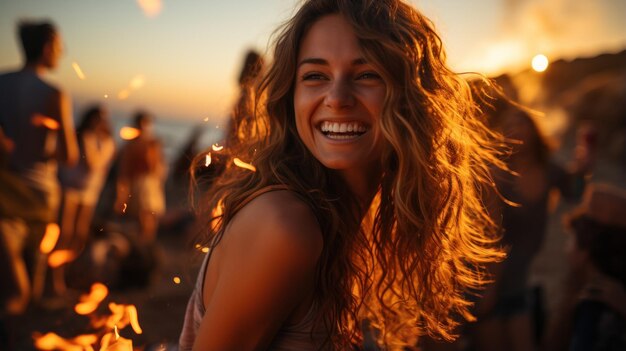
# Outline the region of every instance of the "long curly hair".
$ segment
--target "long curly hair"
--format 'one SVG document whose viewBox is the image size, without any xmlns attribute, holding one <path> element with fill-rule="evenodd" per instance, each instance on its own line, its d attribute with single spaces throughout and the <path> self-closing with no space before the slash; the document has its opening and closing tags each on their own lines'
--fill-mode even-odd
<svg viewBox="0 0 626 351">
<path fill-rule="evenodd" d="M 424 333 L 450 340 L 461 319 L 472 319 L 467 293 L 480 287 L 486 280 L 482 265 L 503 257 L 496 247 L 496 231 L 481 202 L 482 190 L 493 185 L 489 172 L 489 166 L 499 165 L 494 134 L 485 127 L 473 102 L 467 82 L 447 67 L 441 41 L 430 21 L 412 7 L 399 0 L 305 0 L 296 14 L 275 34 L 273 62 L 256 90 L 254 108 L 247 112 L 254 116 L 254 123 L 244 125 L 238 134 L 250 137 L 240 141 L 241 148 L 228 150 L 235 156 L 254 165 L 257 171 L 251 172 L 231 163 L 200 202 L 201 218 L 212 218 L 207 226 L 208 242 L 217 245 L 226 223 L 232 219 L 240 204 L 256 190 L 271 184 L 284 184 L 306 201 L 317 217 L 324 240 L 324 248 L 318 263 L 314 298 L 318 311 L 316 323 L 327 329 L 332 346 L 339 350 L 360 339 L 359 321 L 366 319 L 381 333 L 378 342 L 390 348 L 413 343 L 415 335 Z M 321 164 L 305 147 L 296 131 L 293 99 L 299 46 L 304 36 L 315 21 L 328 14 L 341 14 L 352 26 L 360 44 L 364 58 L 377 69 L 387 87 L 380 127 L 387 145 L 382 158 L 383 173 L 377 194 L 370 209 L 363 209 L 342 179 Z"/>
</svg>

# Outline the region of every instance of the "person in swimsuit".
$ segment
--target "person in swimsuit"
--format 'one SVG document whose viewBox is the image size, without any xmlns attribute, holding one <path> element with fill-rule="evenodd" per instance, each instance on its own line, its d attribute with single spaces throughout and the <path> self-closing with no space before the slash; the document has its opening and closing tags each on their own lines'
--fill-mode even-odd
<svg viewBox="0 0 626 351">
<path fill-rule="evenodd" d="M 464 319 L 471 319 L 464 293 L 483 284 L 482 264 L 501 258 L 502 253 L 495 248 L 494 229 L 480 199 L 481 187 L 491 183 L 488 169 L 497 159 L 492 151 L 494 136 L 480 121 L 466 81 L 446 68 L 442 44 L 429 19 L 401 0 L 311 0 L 305 2 L 276 36 L 272 62 L 256 90 L 254 133 L 240 141 L 241 147 L 228 150 L 233 160 L 199 202 L 199 218 L 206 223 L 206 245 L 210 246 L 188 305 L 180 341 L 180 350 L 290 350 L 349 349 L 362 343 L 361 321 L 375 328 L 376 342 L 389 350 L 415 344 L 418 335 L 425 333 L 452 340 L 455 327 Z M 198 156 L 198 167 L 204 167 L 207 152 Z"/>
</svg>

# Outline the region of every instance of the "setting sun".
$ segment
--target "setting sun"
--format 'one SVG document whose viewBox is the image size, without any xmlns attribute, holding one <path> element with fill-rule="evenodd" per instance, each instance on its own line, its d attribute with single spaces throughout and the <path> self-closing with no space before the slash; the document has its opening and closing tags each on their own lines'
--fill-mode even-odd
<svg viewBox="0 0 626 351">
<path fill-rule="evenodd" d="M 547 68 L 549 64 L 549 60 L 546 56 L 542 54 L 537 54 L 539 55 L 534 56 L 532 60 L 532 68 L 537 72 L 544 72 Z"/>
</svg>

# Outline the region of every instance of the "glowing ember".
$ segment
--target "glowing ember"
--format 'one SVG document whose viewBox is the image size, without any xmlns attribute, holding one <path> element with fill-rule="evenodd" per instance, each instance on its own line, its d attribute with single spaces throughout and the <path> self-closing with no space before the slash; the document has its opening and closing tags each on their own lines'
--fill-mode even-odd
<svg viewBox="0 0 626 351">
<path fill-rule="evenodd" d="M 211 163 L 211 154 L 209 153 L 208 152 L 205 158 L 205 167 L 208 167 Z"/>
<path fill-rule="evenodd" d="M 45 254 L 49 254 L 55 247 L 58 240 L 60 234 L 60 230 L 59 226 L 55 223 L 49 223 L 46 228 L 45 233 L 40 245 L 40 251 Z"/>
<path fill-rule="evenodd" d="M 73 261 L 76 257 L 76 253 L 71 250 L 57 250 L 52 252 L 48 258 L 48 265 L 53 268 L 57 268 L 69 262 Z"/>
<path fill-rule="evenodd" d="M 81 68 L 78 64 L 77 62 L 72 62 L 72 66 L 79 79 L 83 80 L 86 78 Z"/>
<path fill-rule="evenodd" d="M 105 94 L 104 97 L 106 99 L 108 99 L 108 94 Z"/>
<path fill-rule="evenodd" d="M 127 208 L 127 203 L 123 203 L 123 206 L 122 213 L 125 213 Z"/>
<path fill-rule="evenodd" d="M 234 162 L 235 165 L 241 168 L 247 169 L 254 172 L 256 171 L 256 168 L 252 165 L 248 163 L 246 163 L 242 161 L 238 158 L 234 158 L 233 162 Z"/>
<path fill-rule="evenodd" d="M 162 4 L 161 0 L 137 0 L 138 3 L 140 7 L 144 13 L 147 17 L 155 17 L 161 13 L 162 9 Z"/>
<path fill-rule="evenodd" d="M 540 54 L 533 57 L 532 62 L 531 64 L 533 69 L 537 72 L 544 72 L 547 68 L 549 65 L 549 61 L 547 57 L 544 55 Z"/>
<path fill-rule="evenodd" d="M 209 248 L 207 247 L 202 247 L 201 251 L 204 253 L 208 253 L 209 252 Z"/>
<path fill-rule="evenodd" d="M 207 117 L 205 117 L 204 120 L 204 122 L 208 122 L 209 118 Z"/>
<path fill-rule="evenodd" d="M 219 146 L 216 142 L 216 144 L 213 144 L 212 147 L 213 151 L 219 151 L 223 150 L 224 147 L 223 146 Z"/>
<path fill-rule="evenodd" d="M 125 140 L 132 140 L 138 137 L 141 133 L 142 132 L 138 129 L 133 127 L 122 127 L 119 134 L 122 139 Z"/>
<path fill-rule="evenodd" d="M 32 118 L 31 120 L 31 124 L 38 127 L 43 127 L 52 130 L 58 130 L 60 126 L 59 122 L 58 122 L 54 119 L 50 117 L 39 114 L 35 114 Z"/>
<path fill-rule="evenodd" d="M 108 294 L 108 288 L 104 285 L 100 283 L 94 283 L 91 288 L 90 294 L 86 295 L 82 295 L 80 298 L 80 303 L 76 305 L 74 309 L 76 313 L 82 315 L 86 315 L 91 313 L 96 310 L 99 304 L 105 299 Z"/>
<path fill-rule="evenodd" d="M 176 276 L 173 279 L 174 283 L 176 284 L 180 284 L 181 282 L 181 281 L 180 277 Z"/>
</svg>

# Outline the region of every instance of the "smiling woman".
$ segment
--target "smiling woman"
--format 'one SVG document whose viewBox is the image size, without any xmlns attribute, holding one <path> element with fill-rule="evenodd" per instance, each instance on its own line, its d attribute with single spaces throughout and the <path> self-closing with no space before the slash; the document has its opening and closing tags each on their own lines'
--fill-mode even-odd
<svg viewBox="0 0 626 351">
<path fill-rule="evenodd" d="M 337 14 L 323 17 L 314 23 L 302 42 L 299 50 L 294 97 L 294 109 L 296 126 L 301 140 L 317 160 L 326 167 L 339 172 L 355 194 L 367 201 L 372 196 L 367 179 L 380 172 L 380 161 L 383 143 L 379 123 L 386 92 L 385 83 L 371 64 L 364 59 L 356 36 L 352 27 L 343 16 Z"/>
<path fill-rule="evenodd" d="M 440 41 L 430 22 L 414 8 L 399 0 L 308 0 L 276 36 L 273 64 L 257 88 L 253 123 L 236 133 L 244 138 L 229 152 L 252 163 L 254 171 L 230 165 L 201 200 L 200 217 L 205 220 L 206 242 L 211 249 L 205 259 L 188 306 L 181 341 L 181 350 L 293 350 L 348 349 L 363 342 L 359 326 L 364 319 L 381 332 L 377 342 L 389 350 L 416 344 L 417 336 L 426 333 L 450 339 L 461 318 L 471 319 L 464 293 L 483 284 L 482 264 L 498 259 L 501 255 L 494 247 L 493 230 L 479 195 L 484 183 L 491 184 L 487 167 L 499 164 L 493 152 L 492 135 L 477 117 L 467 83 L 446 67 Z M 201 166 L 207 157 L 203 154 L 196 159 Z"/>
</svg>

